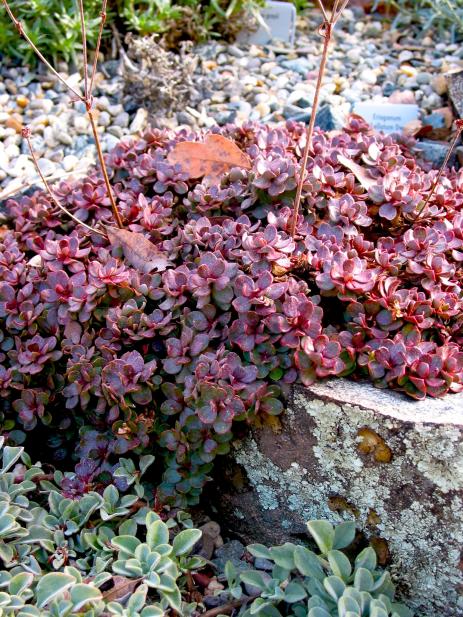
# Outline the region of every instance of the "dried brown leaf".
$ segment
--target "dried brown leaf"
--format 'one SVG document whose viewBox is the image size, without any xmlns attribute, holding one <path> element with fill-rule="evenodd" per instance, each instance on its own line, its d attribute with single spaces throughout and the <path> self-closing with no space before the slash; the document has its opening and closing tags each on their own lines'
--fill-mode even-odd
<svg viewBox="0 0 463 617">
<path fill-rule="evenodd" d="M 373 186 L 377 184 L 376 180 L 370 176 L 368 170 L 353 161 L 342 155 L 338 155 L 337 158 L 339 163 L 341 164 L 352 172 L 360 183 L 367 191 Z"/>
<path fill-rule="evenodd" d="M 106 232 L 111 245 L 121 247 L 125 258 L 130 265 L 143 273 L 148 273 L 154 270 L 161 272 L 165 270 L 170 264 L 168 258 L 156 248 L 156 246 L 143 234 L 113 227 L 106 227 Z"/>
<path fill-rule="evenodd" d="M 140 578 L 136 579 L 131 579 L 118 575 L 114 575 L 112 578 L 113 586 L 103 593 L 103 597 L 106 602 L 123 601 L 130 595 L 131 595 L 139 584 L 141 580 Z"/>
<path fill-rule="evenodd" d="M 249 157 L 243 152 L 238 147 L 234 142 L 218 134 L 206 135 L 205 143 L 193 142 L 179 142 L 169 153 L 167 158 L 170 164 L 179 164 L 183 172 L 188 174 L 190 179 L 204 177 L 208 184 L 218 183 L 223 175 L 235 167 L 250 169 L 251 165 Z"/>
</svg>

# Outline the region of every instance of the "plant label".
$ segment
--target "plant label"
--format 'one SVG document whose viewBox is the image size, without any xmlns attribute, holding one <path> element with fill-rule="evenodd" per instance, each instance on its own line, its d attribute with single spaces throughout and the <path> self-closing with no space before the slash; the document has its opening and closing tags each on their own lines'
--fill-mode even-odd
<svg viewBox="0 0 463 617">
<path fill-rule="evenodd" d="M 417 120 L 419 115 L 419 109 L 417 105 L 411 104 L 375 103 L 371 102 L 360 102 L 355 104 L 354 108 L 354 112 L 362 117 L 376 130 L 386 133 L 393 133 L 402 132 L 405 126 L 412 121 Z"/>
<path fill-rule="evenodd" d="M 260 11 L 259 28 L 255 31 L 244 30 L 240 33 L 237 41 L 250 44 L 263 45 L 271 43 L 276 41 L 289 43 L 293 46 L 295 37 L 296 9 L 292 3 L 275 0 L 268 0 L 266 4 Z"/>
</svg>

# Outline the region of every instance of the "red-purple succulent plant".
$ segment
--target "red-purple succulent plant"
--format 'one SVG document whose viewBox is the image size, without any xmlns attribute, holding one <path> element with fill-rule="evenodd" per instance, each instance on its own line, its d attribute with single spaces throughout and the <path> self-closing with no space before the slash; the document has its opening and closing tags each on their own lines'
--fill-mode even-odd
<svg viewBox="0 0 463 617">
<path fill-rule="evenodd" d="M 153 240 L 169 265 L 163 273 L 142 274 L 121 256 L 120 250 L 61 216 L 43 191 L 7 201 L 10 229 L 0 237 L 0 389 L 5 433 L 17 422 L 28 432 L 45 422 L 61 455 L 70 443 L 70 454 L 81 460 L 76 469 L 80 482 L 68 480 L 65 489 L 71 495 L 92 489 L 98 471 L 111 469 L 114 454 L 152 449 L 163 477 L 158 496 L 181 506 L 196 501 L 216 455 L 228 451 L 233 421 L 281 413 L 283 392 L 296 380 L 310 385 L 317 378 L 354 373 L 370 378 L 377 386 L 399 389 L 416 398 L 463 390 L 463 171 L 447 170 L 428 205 L 422 209 L 436 173 L 413 154 L 413 139 L 379 135 L 354 116 L 344 131 L 326 134 L 316 130 L 302 195 L 302 204 L 294 240 L 290 233 L 293 200 L 304 137 L 304 126 L 293 122 L 277 129 L 251 123 L 212 129 L 232 140 L 250 156 L 251 170 L 233 169 L 215 184 L 189 179 L 182 169 L 167 162 L 167 153 L 177 141 L 202 139 L 192 132 L 148 131 L 143 140 L 120 143 L 107 157 L 110 176 L 127 228 Z M 111 212 L 100 175 L 94 171 L 84 180 L 63 183 L 55 190 L 65 205 L 89 224 L 111 221 Z M 339 162 L 340 157 L 362 166 L 369 185 Z"/>
</svg>

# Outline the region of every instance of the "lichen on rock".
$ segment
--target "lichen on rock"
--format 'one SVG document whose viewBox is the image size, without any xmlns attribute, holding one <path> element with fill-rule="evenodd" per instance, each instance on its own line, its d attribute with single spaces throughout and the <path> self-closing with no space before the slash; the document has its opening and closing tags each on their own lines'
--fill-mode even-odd
<svg viewBox="0 0 463 617">
<path fill-rule="evenodd" d="M 242 532 L 243 539 L 249 542 L 258 538 L 275 544 L 290 536 L 294 542 L 303 536 L 305 519 L 324 518 L 332 522 L 355 519 L 359 530 L 373 543 L 381 562 L 390 561 L 391 572 L 401 576 L 399 591 L 420 616 L 458 617 L 463 614 L 460 592 L 463 585 L 463 574 L 460 566 L 463 526 L 463 395 L 456 395 L 440 400 L 412 402 L 393 392 L 376 390 L 370 385 L 334 380 L 305 388 L 295 388 L 283 422 L 282 431 L 277 436 L 267 427 L 262 427 L 236 446 L 228 466 L 239 465 L 247 477 L 248 485 L 237 491 L 230 487 L 225 488 L 226 497 L 222 501 L 225 516 L 232 520 L 236 509 L 241 513 L 232 521 Z"/>
</svg>

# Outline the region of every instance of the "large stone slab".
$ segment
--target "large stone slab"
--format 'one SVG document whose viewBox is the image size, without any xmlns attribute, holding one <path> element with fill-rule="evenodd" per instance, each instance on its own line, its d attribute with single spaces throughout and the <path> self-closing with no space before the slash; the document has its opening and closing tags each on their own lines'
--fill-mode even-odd
<svg viewBox="0 0 463 617">
<path fill-rule="evenodd" d="M 463 119 L 463 70 L 450 72 L 446 75 L 448 86 L 449 96 L 459 117 Z"/>
<path fill-rule="evenodd" d="M 399 585 L 399 593 L 418 614 L 425 617 L 461 617 L 463 613 L 462 591 L 463 587 L 462 557 L 463 537 L 463 395 L 449 395 L 443 399 L 415 402 L 397 393 L 376 389 L 370 385 L 340 380 L 333 380 L 294 390 L 280 428 L 268 427 L 254 430 L 252 434 L 236 444 L 232 455 L 220 471 L 222 488 L 215 504 L 222 518 L 244 540 L 274 543 L 306 537 L 305 520 L 323 517 L 333 522 L 350 519 L 356 520 L 358 528 L 373 544 L 383 564 L 388 564 Z"/>
</svg>

